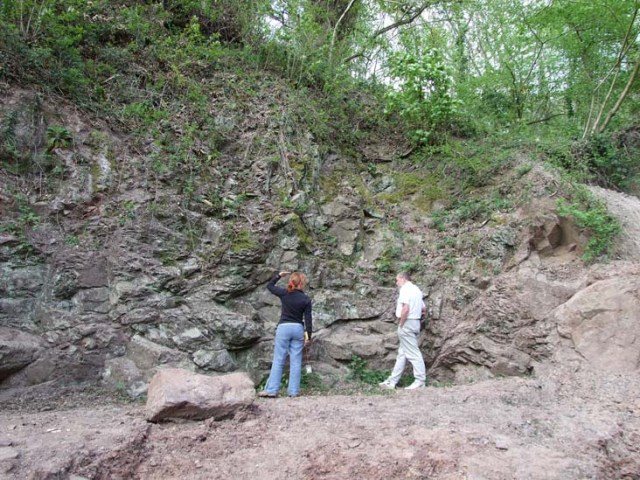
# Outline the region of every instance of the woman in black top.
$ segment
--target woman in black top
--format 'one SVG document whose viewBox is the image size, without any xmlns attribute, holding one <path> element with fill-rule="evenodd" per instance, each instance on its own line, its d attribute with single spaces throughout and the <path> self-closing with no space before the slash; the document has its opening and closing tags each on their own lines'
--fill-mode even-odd
<svg viewBox="0 0 640 480">
<path fill-rule="evenodd" d="M 262 397 L 276 397 L 280 388 L 281 379 L 287 355 L 290 359 L 290 367 L 288 387 L 288 395 L 295 398 L 299 393 L 302 363 L 302 354 L 304 345 L 310 341 L 312 332 L 312 301 L 303 291 L 308 279 L 302 272 L 280 272 L 269 281 L 267 287 L 270 292 L 280 298 L 282 306 L 280 320 L 276 332 L 274 344 L 274 355 L 270 375 L 263 391 L 257 394 Z M 279 279 L 290 274 L 287 289 L 276 286 Z"/>
</svg>

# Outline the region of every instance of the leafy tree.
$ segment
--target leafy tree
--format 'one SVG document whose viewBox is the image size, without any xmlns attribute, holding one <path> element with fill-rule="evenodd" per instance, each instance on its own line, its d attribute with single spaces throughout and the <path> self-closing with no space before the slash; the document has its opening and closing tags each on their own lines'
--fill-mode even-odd
<svg viewBox="0 0 640 480">
<path fill-rule="evenodd" d="M 401 51 L 393 55 L 390 60 L 390 76 L 398 85 L 397 90 L 391 90 L 388 96 L 391 108 L 396 109 L 412 129 L 414 140 L 420 143 L 428 143 L 435 140 L 438 135 L 444 133 L 449 122 L 455 113 L 456 103 L 452 89 L 452 78 L 448 71 L 442 53 L 437 49 L 432 48 L 421 51 Z"/>
<path fill-rule="evenodd" d="M 560 0 L 541 10 L 535 21 L 540 25 L 544 24 L 557 33 L 552 46 L 560 52 L 568 67 L 560 70 L 567 85 L 567 95 L 576 104 L 576 109 L 583 117 L 583 137 L 603 132 L 628 99 L 637 78 L 640 67 L 640 25 L 638 17 L 640 4 L 637 0 L 595 0 L 588 2 L 575 2 L 568 0 Z"/>
</svg>

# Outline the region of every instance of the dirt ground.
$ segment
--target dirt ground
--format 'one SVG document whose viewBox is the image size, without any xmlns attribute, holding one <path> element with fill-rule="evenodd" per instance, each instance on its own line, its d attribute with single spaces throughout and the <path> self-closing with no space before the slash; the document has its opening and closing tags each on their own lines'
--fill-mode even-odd
<svg viewBox="0 0 640 480">
<path fill-rule="evenodd" d="M 62 397 L 48 399 L 55 409 L 48 412 L 46 399 L 9 403 L 0 419 L 0 478 L 22 479 L 342 479 L 640 479 L 640 378 L 636 375 L 603 376 L 592 372 L 567 373 L 553 372 L 541 378 L 508 378 L 450 387 L 428 387 L 422 390 L 347 396 L 341 395 L 303 396 L 296 398 L 257 399 L 250 409 L 239 413 L 232 419 L 215 422 L 210 420 L 149 424 L 144 419 L 144 405 L 119 403 L 95 406 L 96 399 L 69 391 Z"/>
</svg>

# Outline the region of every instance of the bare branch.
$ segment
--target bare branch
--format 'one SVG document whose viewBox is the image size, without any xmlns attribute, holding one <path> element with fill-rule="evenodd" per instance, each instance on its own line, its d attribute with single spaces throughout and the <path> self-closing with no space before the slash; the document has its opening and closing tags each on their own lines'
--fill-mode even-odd
<svg viewBox="0 0 640 480">
<path fill-rule="evenodd" d="M 374 39 L 390 31 L 398 28 L 402 26 L 411 24 L 428 8 L 442 2 L 442 0 L 429 0 L 416 9 L 411 13 L 403 15 L 400 19 L 393 23 L 376 31 L 371 35 L 370 39 Z M 345 59 L 343 63 L 347 63 L 355 59 L 364 56 L 363 51 L 350 56 Z"/>
<path fill-rule="evenodd" d="M 554 113 L 556 114 L 551 114 L 543 118 L 538 119 L 527 122 L 526 125 L 533 125 L 539 123 L 544 123 L 556 117 L 566 115 L 566 113 Z"/>
<path fill-rule="evenodd" d="M 351 0 L 349 4 L 344 11 L 335 24 L 331 40 L 331 43 L 329 53 L 329 64 L 331 65 L 332 61 L 333 51 L 335 43 L 338 30 L 341 23 L 353 6 L 357 0 Z"/>
<path fill-rule="evenodd" d="M 404 16 L 399 20 L 383 28 L 376 31 L 371 37 L 374 38 L 379 36 L 389 31 L 397 28 L 401 26 L 406 25 L 411 23 L 419 17 L 426 9 L 435 4 L 439 2 L 435 1 L 428 1 L 420 7 L 409 16 Z"/>
</svg>

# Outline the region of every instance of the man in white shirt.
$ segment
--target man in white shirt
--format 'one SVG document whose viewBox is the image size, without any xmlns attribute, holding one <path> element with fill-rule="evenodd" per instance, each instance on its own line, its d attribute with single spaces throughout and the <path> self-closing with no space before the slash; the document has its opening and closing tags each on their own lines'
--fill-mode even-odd
<svg viewBox="0 0 640 480">
<path fill-rule="evenodd" d="M 410 275 L 404 272 L 396 275 L 396 283 L 399 288 L 399 294 L 396 309 L 396 315 L 399 324 L 398 328 L 399 348 L 394 368 L 389 378 L 379 384 L 382 388 L 394 389 L 401 377 L 407 360 L 411 363 L 415 380 L 410 386 L 406 387 L 407 391 L 424 387 L 426 382 L 426 370 L 423 357 L 419 349 L 418 342 L 420 331 L 420 318 L 426 311 L 422 293 L 418 287 L 410 281 Z"/>
</svg>

